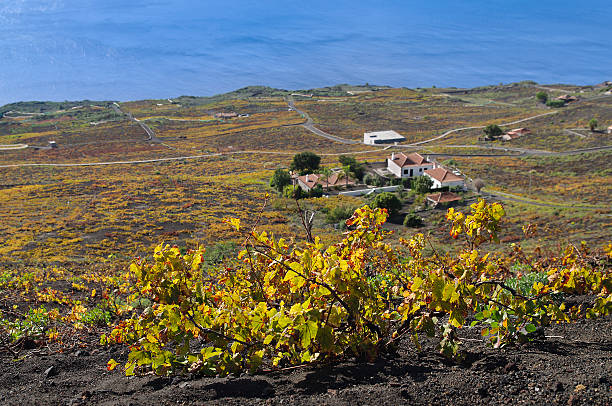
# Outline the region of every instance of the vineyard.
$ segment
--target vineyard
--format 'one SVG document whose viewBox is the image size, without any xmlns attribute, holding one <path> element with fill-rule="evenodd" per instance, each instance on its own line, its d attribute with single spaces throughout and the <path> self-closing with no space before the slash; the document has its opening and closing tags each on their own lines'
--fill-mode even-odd
<svg viewBox="0 0 612 406">
<path fill-rule="evenodd" d="M 143 403 L 209 402 L 228 403 L 377 403 L 456 404 L 524 403 L 605 404 L 611 397 L 612 373 L 609 366 L 612 299 L 612 196 L 610 150 L 561 155 L 556 153 L 612 145 L 611 134 L 586 128 L 592 116 L 611 124 L 611 100 L 586 87 L 567 87 L 584 100 L 554 111 L 538 103 L 529 83 L 464 90 L 365 88 L 329 88 L 307 91 L 315 96 L 294 101 L 312 118 L 315 127 L 342 138 L 360 140 L 364 131 L 396 129 L 411 143 L 427 141 L 450 129 L 500 124 L 552 112 L 524 123 L 533 133 L 505 143 L 479 141 L 482 129 L 463 130 L 418 146 L 384 148 L 334 142 L 302 127 L 307 118 L 288 107 L 286 91 L 252 87 L 210 98 L 188 98 L 127 102 L 21 103 L 0 109 L 0 144 L 27 144 L 29 148 L 0 151 L 0 359 L 3 403 Z M 268 184 L 275 169 L 288 167 L 294 154 L 308 150 L 319 154 L 324 168 L 339 168 L 339 155 L 352 155 L 363 164 L 381 161 L 392 152 L 407 149 L 430 155 L 471 178 L 485 181 L 483 191 L 463 193 L 460 206 L 446 210 L 425 208 L 422 196 L 400 191 L 404 212 L 416 212 L 423 223 L 419 228 L 406 227 L 367 197 L 333 196 L 296 201 L 278 195 Z M 312 240 L 302 226 L 307 212 L 313 214 Z M 340 221 L 331 214 L 349 212 Z M 528 155 L 520 150 L 547 151 Z M 154 131 L 150 138 L 141 125 Z"/>
</svg>

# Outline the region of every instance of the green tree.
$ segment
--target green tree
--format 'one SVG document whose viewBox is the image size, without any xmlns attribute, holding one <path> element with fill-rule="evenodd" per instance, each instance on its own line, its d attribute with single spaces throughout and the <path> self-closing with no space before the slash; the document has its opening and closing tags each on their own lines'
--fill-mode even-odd
<svg viewBox="0 0 612 406">
<path fill-rule="evenodd" d="M 597 128 L 598 124 L 598 123 L 597 119 L 593 118 L 589 121 L 589 127 L 591 131 L 593 131 Z"/>
<path fill-rule="evenodd" d="M 536 94 L 536 99 L 541 102 L 544 103 L 546 103 L 548 99 L 548 95 L 546 92 L 542 91 L 538 91 Z"/>
<path fill-rule="evenodd" d="M 348 183 L 350 174 L 351 173 L 351 169 L 349 165 L 347 165 L 342 167 L 343 175 L 345 179 L 345 186 L 348 187 Z"/>
<path fill-rule="evenodd" d="M 362 180 L 364 175 L 363 164 L 358 162 L 355 158 L 351 156 L 341 155 L 339 158 L 339 162 L 344 166 L 349 166 L 350 170 L 353 174 L 356 179 Z"/>
<path fill-rule="evenodd" d="M 486 139 L 490 140 L 498 137 L 502 135 L 503 131 L 498 125 L 494 124 L 490 124 L 485 127 L 483 131 L 486 137 Z"/>
<path fill-rule="evenodd" d="M 428 176 L 421 176 L 414 178 L 411 182 L 411 189 L 415 191 L 416 193 L 420 194 L 424 194 L 430 191 L 430 190 L 433 185 L 433 180 Z"/>
<path fill-rule="evenodd" d="M 329 176 L 331 175 L 332 171 L 328 168 L 324 167 L 326 168 L 321 168 L 323 169 L 319 172 L 324 176 L 325 176 L 326 184 L 326 188 L 328 191 L 329 187 Z"/>
<path fill-rule="evenodd" d="M 298 172 L 303 175 L 314 172 L 319 169 L 321 158 L 317 155 L 311 152 L 302 152 L 294 155 L 293 160 L 290 166 L 290 169 Z"/>
<path fill-rule="evenodd" d="M 374 198 L 373 203 L 373 207 L 387 209 L 390 215 L 394 215 L 398 213 L 402 206 L 402 204 L 398 197 L 395 194 L 387 192 L 382 192 Z"/>
<path fill-rule="evenodd" d="M 269 183 L 272 188 L 276 189 L 280 193 L 282 193 L 285 187 L 291 183 L 291 177 L 289 173 L 285 170 L 278 168 L 280 169 L 276 169 Z"/>
</svg>

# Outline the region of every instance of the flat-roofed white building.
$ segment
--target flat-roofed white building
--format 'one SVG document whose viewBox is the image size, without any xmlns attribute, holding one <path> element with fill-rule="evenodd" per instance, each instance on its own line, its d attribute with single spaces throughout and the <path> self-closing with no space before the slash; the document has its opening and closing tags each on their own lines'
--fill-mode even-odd
<svg viewBox="0 0 612 406">
<path fill-rule="evenodd" d="M 386 130 L 388 131 L 366 132 L 364 134 L 364 144 L 372 145 L 377 144 L 392 143 L 405 141 L 407 139 L 398 133 L 392 130 Z"/>
</svg>

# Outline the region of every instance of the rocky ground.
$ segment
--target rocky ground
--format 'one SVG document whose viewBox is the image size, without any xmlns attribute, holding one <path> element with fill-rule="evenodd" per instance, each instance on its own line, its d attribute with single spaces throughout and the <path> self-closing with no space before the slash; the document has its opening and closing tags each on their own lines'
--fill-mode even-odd
<svg viewBox="0 0 612 406">
<path fill-rule="evenodd" d="M 558 404 L 569 405 L 612 405 L 612 317 L 593 320 L 584 320 L 573 324 L 552 326 L 544 330 L 545 338 L 524 345 L 497 350 L 488 347 L 478 339 L 478 329 L 462 333 L 467 356 L 462 364 L 454 364 L 437 355 L 433 348 L 434 342 L 426 342 L 421 353 L 407 340 L 396 353 L 371 364 L 350 360 L 331 364 L 294 368 L 278 372 L 224 378 L 162 377 L 149 376 L 126 378 L 119 369 L 107 373 L 105 364 L 109 358 L 126 359 L 125 349 L 119 347 L 85 349 L 58 354 L 46 354 L 41 349 L 16 362 L 7 354 L 2 354 L 0 377 L 0 403 L 5 405 L 48 404 L 69 405 L 92 404 L 124 405 L 217 404 L 229 405 L 256 404 L 312 404 L 393 405 L 403 404 L 434 405 L 442 404 L 465 405 L 489 404 L 540 405 Z M 92 335 L 92 344 L 98 338 Z"/>
</svg>

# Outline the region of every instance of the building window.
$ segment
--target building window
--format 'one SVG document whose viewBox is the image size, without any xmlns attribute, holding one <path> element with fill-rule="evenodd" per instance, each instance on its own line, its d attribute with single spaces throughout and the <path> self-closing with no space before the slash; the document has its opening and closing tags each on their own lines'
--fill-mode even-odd
<svg viewBox="0 0 612 406">
<path fill-rule="evenodd" d="M 408 170 L 406 168 L 404 171 L 404 174 L 408 174 Z"/>
</svg>

